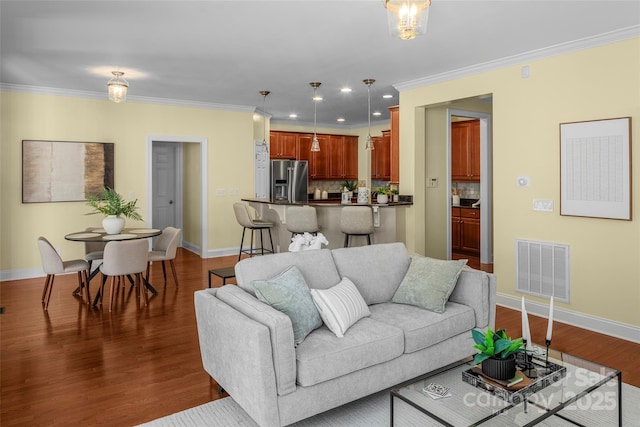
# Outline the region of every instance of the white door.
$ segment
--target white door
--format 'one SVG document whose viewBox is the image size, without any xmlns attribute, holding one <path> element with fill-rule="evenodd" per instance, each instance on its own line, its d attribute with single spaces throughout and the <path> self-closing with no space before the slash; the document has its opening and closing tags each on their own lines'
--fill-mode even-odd
<svg viewBox="0 0 640 427">
<path fill-rule="evenodd" d="M 153 208 L 152 223 L 152 228 L 163 229 L 168 226 L 181 228 L 179 211 L 182 207 L 178 183 L 180 167 L 179 166 L 179 151 L 181 147 L 180 143 L 162 142 L 154 142 L 152 150 L 152 162 L 153 166 L 152 173 L 152 187 L 153 191 L 152 204 Z"/>
<path fill-rule="evenodd" d="M 261 141 L 255 141 L 254 146 L 254 188 L 255 198 L 269 198 L 270 188 L 269 165 L 269 155 L 267 147 L 263 145 Z"/>
</svg>

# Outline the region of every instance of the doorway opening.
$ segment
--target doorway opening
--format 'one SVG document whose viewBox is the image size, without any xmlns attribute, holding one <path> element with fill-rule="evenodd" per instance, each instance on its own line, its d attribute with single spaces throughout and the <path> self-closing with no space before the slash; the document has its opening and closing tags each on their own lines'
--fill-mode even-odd
<svg viewBox="0 0 640 427">
<path fill-rule="evenodd" d="M 207 138 L 172 136 L 147 136 L 147 143 L 147 215 L 148 220 L 154 228 L 162 228 L 171 225 L 182 229 L 182 246 L 186 249 L 198 254 L 203 258 L 208 258 L 207 225 Z M 196 211 L 200 213 L 193 218 L 183 215 L 185 211 Z M 185 176 L 184 170 L 197 171 L 194 175 Z M 185 203 L 194 208 L 185 210 Z M 195 185 L 185 185 L 194 181 Z"/>
<path fill-rule="evenodd" d="M 460 119 L 477 120 L 479 125 L 480 180 L 465 186 L 472 191 L 472 198 L 478 201 L 473 203 L 473 207 L 479 209 L 480 240 L 479 244 L 480 256 L 479 260 L 481 269 L 492 271 L 493 267 L 492 196 L 491 134 L 491 118 L 490 114 L 472 111 L 453 109 L 447 109 L 447 153 L 448 158 L 447 189 L 447 195 L 451 195 L 465 185 L 457 183 L 452 177 L 453 173 L 452 130 L 452 123 Z M 447 197 L 448 202 L 447 217 L 447 253 L 450 260 L 452 258 L 453 236 L 454 232 L 464 233 L 465 224 L 454 227 L 452 211 L 454 197 Z M 474 224 L 466 228 L 467 232 L 472 231 Z"/>
</svg>

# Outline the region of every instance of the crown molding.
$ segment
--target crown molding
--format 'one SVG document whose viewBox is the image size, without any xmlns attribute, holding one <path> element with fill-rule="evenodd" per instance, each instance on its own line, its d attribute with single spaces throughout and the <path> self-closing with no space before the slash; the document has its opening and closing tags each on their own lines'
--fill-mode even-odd
<svg viewBox="0 0 640 427">
<path fill-rule="evenodd" d="M 161 105 L 187 107 L 244 112 L 256 112 L 256 106 L 247 106 L 228 104 L 211 103 L 205 102 L 182 100 L 128 95 L 126 102 L 132 102 Z M 75 90 L 23 85 L 0 83 L 0 90 L 5 91 L 24 93 L 63 96 L 79 98 L 102 100 L 107 101 L 108 99 L 106 93 L 100 93 L 88 91 Z"/>
<path fill-rule="evenodd" d="M 551 57 L 609 44 L 633 38 L 640 36 L 640 25 L 636 25 L 594 36 L 588 37 L 535 50 L 491 61 L 470 66 L 447 72 L 421 78 L 393 85 L 399 92 L 405 91 L 490 71 L 494 71 L 503 68 L 527 62 Z"/>
</svg>

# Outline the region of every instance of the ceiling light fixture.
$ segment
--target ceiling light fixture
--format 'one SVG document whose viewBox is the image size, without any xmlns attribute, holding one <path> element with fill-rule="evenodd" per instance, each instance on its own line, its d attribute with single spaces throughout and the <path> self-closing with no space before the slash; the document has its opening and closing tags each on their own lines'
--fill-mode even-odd
<svg viewBox="0 0 640 427">
<path fill-rule="evenodd" d="M 322 84 L 319 82 L 311 82 L 310 85 L 314 90 L 314 94 L 313 98 L 314 102 L 314 133 L 312 141 L 311 150 L 313 152 L 319 152 L 320 150 L 319 142 L 317 136 L 316 130 L 317 120 L 317 102 L 323 98 L 318 98 L 316 93 L 318 87 Z"/>
<path fill-rule="evenodd" d="M 404 40 L 411 40 L 417 36 L 425 34 L 427 29 L 427 24 L 431 0 L 383 0 L 387 11 L 388 23 L 390 34 L 394 37 Z"/>
<path fill-rule="evenodd" d="M 128 82 L 122 77 L 125 73 L 118 71 L 111 71 L 114 76 L 108 83 L 108 96 L 110 100 L 116 103 L 122 102 L 126 100 L 127 91 L 128 87 Z"/>
<path fill-rule="evenodd" d="M 366 139 L 365 150 L 374 150 L 374 145 L 371 136 L 371 105 L 370 86 L 376 81 L 373 79 L 366 79 L 362 81 L 367 85 L 368 95 L 368 134 Z"/>
<path fill-rule="evenodd" d="M 263 97 L 263 107 L 262 111 L 263 113 L 263 140 L 262 144 L 263 146 L 267 146 L 266 137 L 266 118 L 267 120 L 265 106 L 266 102 L 266 98 L 270 93 L 270 91 L 261 91 L 259 92 Z"/>
</svg>

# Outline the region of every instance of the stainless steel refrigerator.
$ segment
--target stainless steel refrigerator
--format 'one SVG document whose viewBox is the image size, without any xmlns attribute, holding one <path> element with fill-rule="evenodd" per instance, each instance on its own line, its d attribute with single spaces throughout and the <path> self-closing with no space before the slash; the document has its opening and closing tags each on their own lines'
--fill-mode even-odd
<svg viewBox="0 0 640 427">
<path fill-rule="evenodd" d="M 292 202 L 308 202 L 308 161 L 284 160 L 279 160 L 275 159 L 271 161 L 271 198 L 276 200 Z"/>
</svg>

